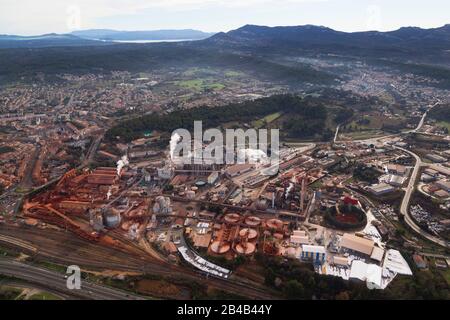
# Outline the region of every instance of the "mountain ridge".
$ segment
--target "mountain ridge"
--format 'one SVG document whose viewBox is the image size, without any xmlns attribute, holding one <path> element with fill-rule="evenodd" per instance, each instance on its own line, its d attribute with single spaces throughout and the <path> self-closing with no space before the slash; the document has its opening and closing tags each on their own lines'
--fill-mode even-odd
<svg viewBox="0 0 450 320">
<path fill-rule="evenodd" d="M 395 43 L 396 46 L 403 45 L 408 41 L 414 40 L 418 42 L 425 39 L 434 39 L 444 41 L 444 46 L 450 46 L 450 23 L 438 28 L 425 29 L 417 27 L 403 27 L 393 31 L 382 32 L 380 31 L 369 31 L 349 32 L 337 31 L 328 27 L 311 25 L 295 26 L 282 26 L 272 27 L 247 24 L 244 26 L 226 33 L 218 33 L 205 41 L 211 43 L 217 42 L 225 45 L 227 41 L 231 44 L 240 42 L 245 42 L 246 45 L 254 45 L 266 41 L 273 41 L 278 42 L 281 40 L 305 45 L 314 44 L 343 44 L 351 40 L 353 45 L 360 45 L 367 44 L 367 42 L 377 40 L 379 45 L 389 45 Z"/>
</svg>

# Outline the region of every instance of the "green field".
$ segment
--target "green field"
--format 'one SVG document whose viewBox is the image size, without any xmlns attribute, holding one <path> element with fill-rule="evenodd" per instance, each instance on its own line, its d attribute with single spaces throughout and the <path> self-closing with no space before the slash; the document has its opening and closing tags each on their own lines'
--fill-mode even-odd
<svg viewBox="0 0 450 320">
<path fill-rule="evenodd" d="M 235 71 L 228 71 L 223 74 L 227 77 L 236 77 L 244 75 L 243 73 Z"/>
<path fill-rule="evenodd" d="M 277 112 L 266 116 L 265 117 L 260 119 L 253 122 L 253 126 L 256 128 L 261 128 L 265 124 L 269 124 L 282 116 L 282 114 L 281 112 Z"/>
<path fill-rule="evenodd" d="M 27 300 L 60 300 L 62 299 L 57 296 L 47 292 L 41 292 L 36 294 L 35 294 L 28 298 L 30 299 Z"/>
<path fill-rule="evenodd" d="M 218 82 L 214 82 L 208 79 L 194 79 L 192 80 L 183 80 L 174 82 L 174 84 L 180 87 L 196 91 L 202 91 L 208 89 L 217 90 L 221 90 L 225 88 L 223 84 Z"/>
<path fill-rule="evenodd" d="M 348 130 L 348 128 L 353 128 L 353 130 L 361 131 L 368 130 L 377 130 L 381 129 L 384 125 L 395 125 L 402 121 L 401 120 L 397 118 L 388 118 L 383 116 L 373 115 L 366 115 L 361 119 L 352 121 L 350 124 L 345 126 Z M 363 120 L 368 122 L 367 123 L 359 121 L 359 120 Z"/>
<path fill-rule="evenodd" d="M 442 121 L 438 122 L 436 124 L 437 127 L 442 128 L 447 128 L 449 131 L 450 133 L 450 122 Z"/>
<path fill-rule="evenodd" d="M 386 134 L 382 131 L 378 130 L 366 130 L 368 131 L 355 132 L 347 133 L 347 132 L 342 135 L 341 132 L 339 135 L 340 139 L 346 140 L 347 139 L 358 140 L 369 139 L 373 138 L 380 137 Z"/>
<path fill-rule="evenodd" d="M 8 286 L 0 286 L 0 300 L 15 300 L 19 298 L 23 290 L 21 289 L 16 288 Z"/>
</svg>

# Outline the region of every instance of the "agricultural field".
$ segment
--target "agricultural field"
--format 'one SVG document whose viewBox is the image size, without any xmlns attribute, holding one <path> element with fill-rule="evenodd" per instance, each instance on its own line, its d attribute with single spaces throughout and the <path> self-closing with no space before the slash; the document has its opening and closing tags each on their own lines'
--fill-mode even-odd
<svg viewBox="0 0 450 320">
<path fill-rule="evenodd" d="M 180 87 L 191 90 L 198 91 L 203 91 L 208 89 L 217 90 L 221 90 L 225 88 L 223 84 L 218 82 L 214 82 L 214 80 L 210 79 L 195 79 L 193 80 L 183 80 L 174 82 L 174 84 Z"/>
<path fill-rule="evenodd" d="M 255 121 L 252 123 L 253 127 L 257 128 L 257 129 L 269 124 L 276 120 L 282 116 L 282 114 L 281 112 L 278 112 L 271 114 L 264 117 L 260 119 Z"/>
<path fill-rule="evenodd" d="M 366 115 L 358 119 L 353 121 L 349 124 L 343 127 L 343 131 L 356 131 L 379 130 L 387 126 L 399 126 L 403 121 L 399 118 L 393 118 L 384 116 L 374 115 Z"/>
</svg>

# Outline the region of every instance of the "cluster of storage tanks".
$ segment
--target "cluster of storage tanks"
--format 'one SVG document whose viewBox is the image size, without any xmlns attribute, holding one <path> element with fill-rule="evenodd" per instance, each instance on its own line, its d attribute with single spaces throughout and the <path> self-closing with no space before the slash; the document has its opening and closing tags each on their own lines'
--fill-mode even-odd
<svg viewBox="0 0 450 320">
<path fill-rule="evenodd" d="M 247 217 L 242 221 L 242 216 L 237 213 L 229 213 L 224 216 L 221 232 L 222 232 L 220 239 L 215 240 L 211 245 L 210 248 L 212 252 L 222 255 L 228 253 L 232 248 L 237 254 L 246 255 L 252 255 L 256 250 L 256 241 L 258 237 L 258 232 L 256 228 L 261 224 L 261 218 L 254 216 Z M 241 222 L 243 222 L 247 227 L 241 227 Z"/>
</svg>

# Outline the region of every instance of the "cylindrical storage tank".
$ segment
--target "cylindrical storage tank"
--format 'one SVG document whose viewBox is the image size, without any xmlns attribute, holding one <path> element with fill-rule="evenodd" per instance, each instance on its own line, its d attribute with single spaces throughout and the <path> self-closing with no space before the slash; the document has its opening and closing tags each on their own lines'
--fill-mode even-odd
<svg viewBox="0 0 450 320">
<path fill-rule="evenodd" d="M 119 212 L 114 210 L 109 210 L 103 214 L 103 222 L 106 228 L 108 228 L 112 229 L 116 228 L 120 225 L 121 221 L 121 216 Z"/>
<path fill-rule="evenodd" d="M 245 238 L 245 236 L 248 240 L 252 240 L 255 239 L 258 235 L 257 231 L 255 229 L 247 228 L 242 228 L 239 233 L 240 237 Z"/>
<path fill-rule="evenodd" d="M 250 255 L 254 253 L 256 248 L 254 244 L 250 242 L 248 243 L 242 244 L 244 243 L 239 243 L 235 246 L 235 250 L 238 254 L 249 255 Z"/>
<path fill-rule="evenodd" d="M 250 216 L 245 219 L 245 224 L 247 224 L 249 226 L 255 227 L 261 224 L 261 219 L 258 217 L 254 216 Z"/>
<path fill-rule="evenodd" d="M 206 182 L 202 180 L 200 180 L 195 183 L 197 187 L 204 187 L 206 184 Z"/>
<path fill-rule="evenodd" d="M 274 218 L 266 221 L 266 224 L 268 228 L 273 229 L 279 230 L 282 229 L 283 225 L 283 222 L 280 220 Z"/>
<path fill-rule="evenodd" d="M 227 253 L 230 249 L 230 245 L 225 243 L 222 243 L 221 245 L 220 241 L 215 241 L 211 244 L 210 248 L 214 253 L 219 254 L 223 254 Z"/>
<path fill-rule="evenodd" d="M 230 213 L 225 215 L 224 220 L 229 223 L 237 223 L 240 219 L 240 215 L 236 213 Z"/>
<path fill-rule="evenodd" d="M 260 200 L 256 202 L 256 208 L 259 210 L 266 210 L 268 207 L 267 201 L 265 200 Z"/>
</svg>

